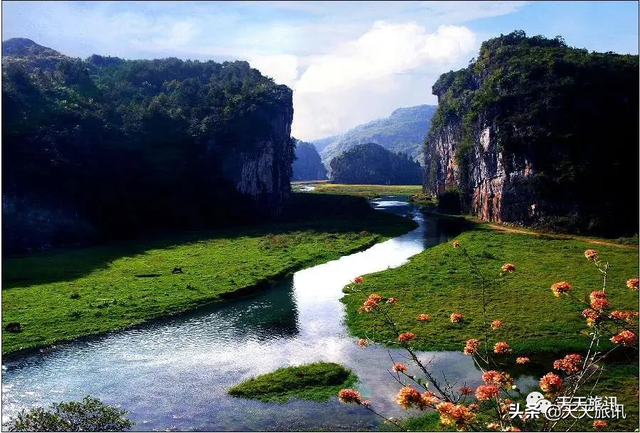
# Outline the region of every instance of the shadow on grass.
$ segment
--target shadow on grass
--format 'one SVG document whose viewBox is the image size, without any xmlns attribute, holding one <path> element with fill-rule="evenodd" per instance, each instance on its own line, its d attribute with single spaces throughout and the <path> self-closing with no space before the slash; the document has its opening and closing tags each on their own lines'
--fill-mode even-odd
<svg viewBox="0 0 640 433">
<path fill-rule="evenodd" d="M 312 231 L 337 234 L 366 232 L 383 237 L 393 237 L 404 233 L 414 227 L 413 223 L 404 218 L 384 212 L 374 211 L 364 198 L 341 195 L 325 195 L 294 193 L 287 202 L 283 214 L 277 218 L 267 219 L 249 224 L 222 227 L 206 230 L 175 232 L 132 240 L 114 242 L 98 246 L 73 249 L 62 249 L 16 257 L 8 257 L 3 260 L 3 289 L 7 289 L 76 279 L 88 274 L 95 270 L 105 268 L 115 260 L 125 257 L 132 257 L 153 249 L 165 249 L 188 243 L 216 239 L 231 239 L 243 237 L 260 237 L 270 235 L 278 235 L 301 231 Z"/>
</svg>

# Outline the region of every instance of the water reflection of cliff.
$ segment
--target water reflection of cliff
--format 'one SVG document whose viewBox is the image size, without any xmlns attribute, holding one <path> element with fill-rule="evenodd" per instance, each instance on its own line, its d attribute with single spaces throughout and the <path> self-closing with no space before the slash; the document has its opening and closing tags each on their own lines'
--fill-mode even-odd
<svg viewBox="0 0 640 433">
<path fill-rule="evenodd" d="M 250 338 L 262 341 L 296 336 L 299 332 L 297 324 L 297 307 L 293 295 L 293 276 L 288 276 L 268 287 L 263 288 L 256 294 L 243 298 L 225 302 L 224 308 L 220 308 L 217 313 L 227 319 L 235 334 L 240 338 Z"/>
</svg>

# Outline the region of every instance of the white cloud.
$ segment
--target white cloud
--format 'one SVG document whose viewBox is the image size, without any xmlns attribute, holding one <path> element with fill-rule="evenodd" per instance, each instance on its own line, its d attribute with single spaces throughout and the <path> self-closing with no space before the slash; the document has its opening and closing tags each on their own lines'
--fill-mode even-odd
<svg viewBox="0 0 640 433">
<path fill-rule="evenodd" d="M 306 59 L 308 66 L 294 86 L 294 107 L 295 117 L 292 134 L 303 139 L 314 139 L 341 132 L 362 122 L 386 115 L 399 106 L 423 103 L 429 101 L 430 87 L 424 83 L 426 77 L 432 79 L 452 66 L 466 62 L 476 47 L 476 36 L 468 28 L 459 26 L 441 26 L 433 33 L 426 32 L 425 28 L 413 23 L 403 24 L 393 24 L 377 20 L 370 30 L 357 39 L 344 44 L 331 53 Z"/>
<path fill-rule="evenodd" d="M 263 55 L 261 56 L 256 56 L 249 59 L 249 62 L 252 67 L 260 70 L 262 74 L 272 77 L 276 83 L 289 86 L 293 86 L 298 75 L 298 60 L 296 56 L 290 55 Z"/>
<path fill-rule="evenodd" d="M 463 23 L 478 19 L 501 16 L 514 13 L 531 2 L 525 1 L 428 1 L 424 1 L 419 3 L 423 10 L 434 20 L 446 23 Z"/>
<path fill-rule="evenodd" d="M 167 28 L 162 30 L 163 35 L 160 37 L 153 40 L 154 43 L 159 45 L 164 48 L 176 48 L 184 46 L 192 42 L 195 36 L 199 33 L 199 29 L 195 23 L 188 21 L 180 21 L 168 25 Z"/>
</svg>

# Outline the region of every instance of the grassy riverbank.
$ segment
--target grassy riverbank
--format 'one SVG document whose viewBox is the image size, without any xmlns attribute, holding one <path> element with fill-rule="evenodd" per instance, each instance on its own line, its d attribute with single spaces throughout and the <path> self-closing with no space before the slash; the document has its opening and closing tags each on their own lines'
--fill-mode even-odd
<svg viewBox="0 0 640 433">
<path fill-rule="evenodd" d="M 3 353 L 46 345 L 59 341 L 117 330 L 155 318 L 178 313 L 205 305 L 300 269 L 331 260 L 415 228 L 414 222 L 385 213 L 374 211 L 361 198 L 294 194 L 283 218 L 250 226 L 203 232 L 193 232 L 152 240 L 143 240 L 79 249 L 55 251 L 14 258 L 5 258 L 3 262 L 3 328 L 10 322 L 20 322 L 23 329 L 18 333 L 3 332 Z M 181 268 L 182 273 L 173 273 L 174 268 Z"/>
<path fill-rule="evenodd" d="M 589 338 L 584 334 L 585 324 L 580 314 L 584 307 L 566 298 L 556 299 L 549 288 L 557 281 L 567 281 L 573 284 L 575 297 L 580 298 L 601 286 L 599 271 L 582 255 L 587 248 L 597 248 L 601 257 L 611 262 L 607 290 L 614 309 L 638 311 L 638 292 L 633 292 L 625 286 L 626 279 L 638 276 L 638 250 L 634 249 L 589 243 L 580 240 L 497 231 L 485 225 L 475 225 L 457 238 L 475 259 L 482 272 L 491 280 L 499 279 L 487 289 L 489 320 L 504 320 L 504 328 L 490 334 L 491 343 L 507 341 L 517 353 L 528 353 L 586 349 Z M 346 287 L 347 324 L 353 333 L 360 336 L 371 335 L 373 317 L 368 314 L 358 314 L 357 310 L 369 293 L 378 293 L 385 297 L 396 297 L 400 306 L 393 313 L 402 333 L 409 331 L 416 333 L 415 346 L 427 350 L 462 350 L 467 338 L 482 338 L 482 309 L 479 283 L 462 254 L 448 243 L 431 248 L 416 256 L 407 264 L 398 268 L 365 276 L 361 285 Z M 505 263 L 514 263 L 518 271 L 499 278 L 500 268 Z M 460 324 L 452 324 L 449 319 L 453 312 L 462 313 L 466 319 Z M 385 331 L 379 331 L 378 337 L 395 341 L 397 336 Z M 431 314 L 431 322 L 417 322 L 416 316 L 423 313 Z"/>
<path fill-rule="evenodd" d="M 267 402 L 284 402 L 290 399 L 295 398 L 317 401 L 325 401 L 332 397 L 336 397 L 341 388 L 349 388 L 356 383 L 357 377 L 349 370 L 335 363 L 319 362 L 300 366 L 282 368 L 270 373 L 264 374 L 248 380 L 230 389 L 229 394 L 236 397 L 256 399 Z"/>
<path fill-rule="evenodd" d="M 339 184 L 324 183 L 313 185 L 316 189 L 312 193 L 321 194 L 329 194 L 348 195 L 364 197 L 370 199 L 385 196 L 395 195 L 396 196 L 410 196 L 422 193 L 422 185 L 361 185 Z"/>
</svg>

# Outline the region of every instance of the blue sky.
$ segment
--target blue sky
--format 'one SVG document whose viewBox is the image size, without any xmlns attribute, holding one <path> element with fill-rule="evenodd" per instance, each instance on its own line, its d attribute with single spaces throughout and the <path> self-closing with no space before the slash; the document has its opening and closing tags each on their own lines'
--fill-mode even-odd
<svg viewBox="0 0 640 433">
<path fill-rule="evenodd" d="M 244 59 L 280 83 L 294 88 L 294 136 L 309 140 L 342 132 L 358 124 L 387 115 L 397 107 L 436 102 L 430 87 L 442 72 L 463 67 L 475 56 L 482 40 L 518 29 L 551 37 L 561 34 L 569 45 L 600 51 L 638 54 L 638 4 L 634 2 L 515 2 L 3 2 L 3 40 L 13 37 L 27 37 L 70 56 L 86 57 L 94 53 L 131 58 L 179 57 L 206 60 Z"/>
</svg>

